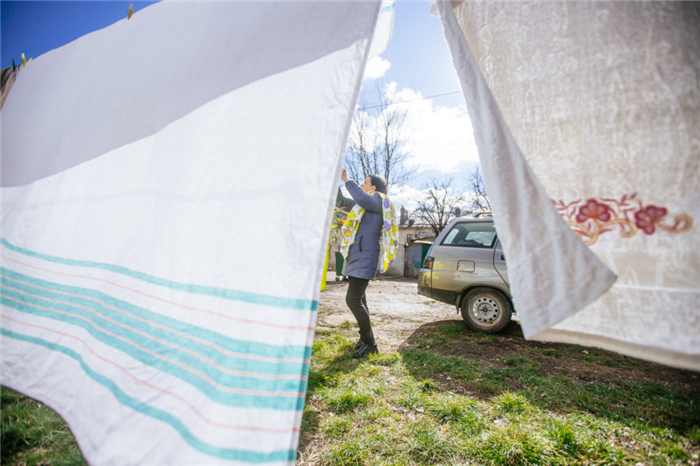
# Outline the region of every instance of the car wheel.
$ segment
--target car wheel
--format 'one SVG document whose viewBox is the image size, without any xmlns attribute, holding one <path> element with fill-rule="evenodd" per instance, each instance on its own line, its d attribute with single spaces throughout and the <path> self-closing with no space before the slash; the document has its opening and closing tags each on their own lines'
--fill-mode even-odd
<svg viewBox="0 0 700 466">
<path fill-rule="evenodd" d="M 501 331 L 507 326 L 511 319 L 512 311 L 512 306 L 510 302 L 502 292 L 490 288 L 480 287 L 469 291 L 462 301 L 461 308 L 461 312 L 467 326 L 476 331 L 487 333 L 495 333 Z"/>
</svg>

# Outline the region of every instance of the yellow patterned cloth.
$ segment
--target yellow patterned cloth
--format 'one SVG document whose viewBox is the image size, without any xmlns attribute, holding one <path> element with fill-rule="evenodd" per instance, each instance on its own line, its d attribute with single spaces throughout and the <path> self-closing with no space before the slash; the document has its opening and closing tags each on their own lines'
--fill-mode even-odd
<svg viewBox="0 0 700 466">
<path fill-rule="evenodd" d="M 396 217 L 394 205 L 384 193 L 374 192 L 373 195 L 379 195 L 382 200 L 382 215 L 383 221 L 382 232 L 380 240 L 381 249 L 380 254 L 380 273 L 385 273 L 388 268 L 391 261 L 395 258 L 398 245 L 398 227 L 396 224 Z M 356 203 L 350 212 L 349 212 L 341 231 L 342 244 L 340 251 L 344 259 L 347 259 L 350 246 L 354 243 L 357 230 L 366 210 Z"/>
</svg>

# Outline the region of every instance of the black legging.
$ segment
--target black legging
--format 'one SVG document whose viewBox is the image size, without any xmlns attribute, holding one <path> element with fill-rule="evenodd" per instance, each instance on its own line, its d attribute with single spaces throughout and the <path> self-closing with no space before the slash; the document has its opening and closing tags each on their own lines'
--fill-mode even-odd
<svg viewBox="0 0 700 466">
<path fill-rule="evenodd" d="M 367 345 L 374 346 L 376 343 L 373 334 L 365 293 L 369 280 L 349 277 L 349 284 L 346 296 L 346 303 L 355 317 L 359 326 L 359 331 L 360 337 Z"/>
</svg>

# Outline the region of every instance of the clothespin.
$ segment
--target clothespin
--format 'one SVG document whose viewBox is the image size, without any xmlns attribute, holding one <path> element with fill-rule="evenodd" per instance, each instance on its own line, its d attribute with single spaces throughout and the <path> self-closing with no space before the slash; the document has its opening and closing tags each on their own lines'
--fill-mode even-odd
<svg viewBox="0 0 700 466">
<path fill-rule="evenodd" d="M 31 57 L 29 60 L 26 60 L 25 55 L 23 52 L 21 56 L 22 60 L 22 66 L 25 67 L 28 62 L 31 61 Z"/>
<path fill-rule="evenodd" d="M 133 13 L 133 4 L 130 4 L 129 7 L 127 19 L 128 20 L 132 17 Z"/>
<path fill-rule="evenodd" d="M 15 71 L 17 67 L 15 63 L 14 59 L 12 59 L 12 65 L 13 71 Z"/>
</svg>

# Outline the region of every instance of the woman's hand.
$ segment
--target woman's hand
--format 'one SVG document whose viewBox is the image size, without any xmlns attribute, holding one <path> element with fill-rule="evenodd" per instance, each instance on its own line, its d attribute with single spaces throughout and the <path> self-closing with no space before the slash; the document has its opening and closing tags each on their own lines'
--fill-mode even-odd
<svg viewBox="0 0 700 466">
<path fill-rule="evenodd" d="M 344 168 L 343 167 L 341 174 L 341 178 L 343 182 L 347 182 L 349 180 L 347 176 L 347 170 Z"/>
</svg>

